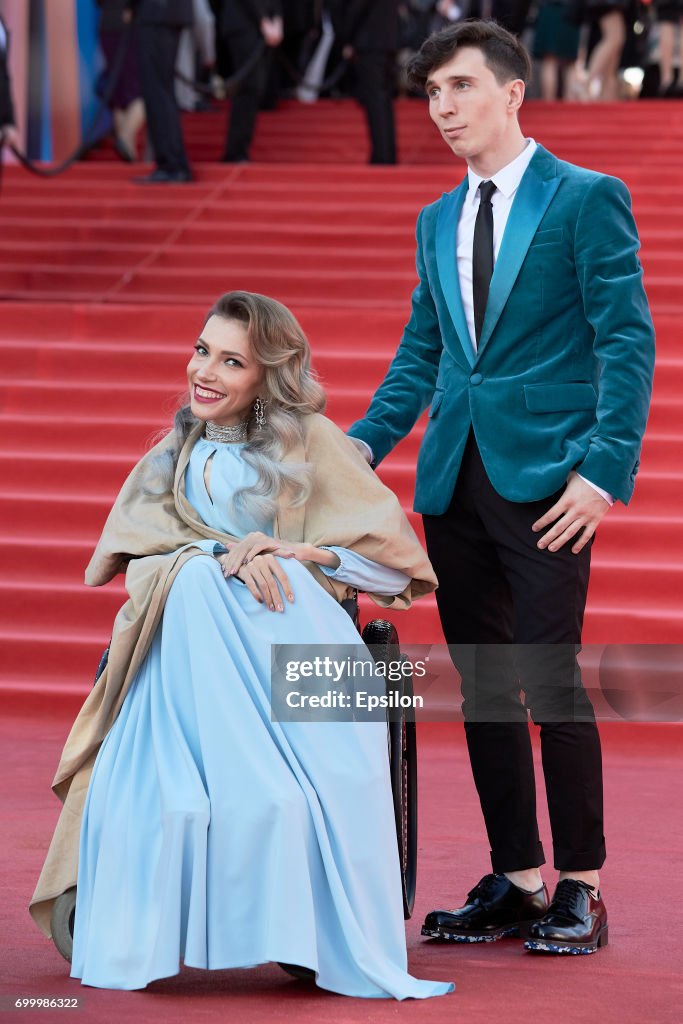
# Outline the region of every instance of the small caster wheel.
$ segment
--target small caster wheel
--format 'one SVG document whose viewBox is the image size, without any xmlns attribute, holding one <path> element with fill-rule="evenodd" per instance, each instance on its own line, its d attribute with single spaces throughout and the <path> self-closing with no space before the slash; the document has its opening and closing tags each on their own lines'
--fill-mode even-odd
<svg viewBox="0 0 683 1024">
<path fill-rule="evenodd" d="M 315 981 L 315 971 L 311 969 L 302 966 L 286 963 L 278 962 L 279 966 L 287 973 L 299 980 L 308 981 Z"/>
</svg>

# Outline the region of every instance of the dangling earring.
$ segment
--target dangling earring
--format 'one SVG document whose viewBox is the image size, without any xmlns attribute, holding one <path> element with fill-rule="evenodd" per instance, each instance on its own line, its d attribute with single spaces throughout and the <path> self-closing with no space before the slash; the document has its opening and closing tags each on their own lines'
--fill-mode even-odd
<svg viewBox="0 0 683 1024">
<path fill-rule="evenodd" d="M 254 402 L 254 412 L 256 423 L 257 430 L 261 430 L 265 422 L 265 417 L 264 413 L 265 403 L 259 395 Z"/>
</svg>

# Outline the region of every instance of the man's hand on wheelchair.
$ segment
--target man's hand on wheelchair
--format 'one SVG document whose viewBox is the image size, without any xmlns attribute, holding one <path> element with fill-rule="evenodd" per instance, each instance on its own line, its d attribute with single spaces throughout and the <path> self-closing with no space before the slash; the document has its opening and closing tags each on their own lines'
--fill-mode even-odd
<svg viewBox="0 0 683 1024">
<path fill-rule="evenodd" d="M 373 455 L 371 450 L 367 444 L 361 440 L 350 435 L 347 436 L 368 463 L 372 466 L 373 459 Z"/>
</svg>

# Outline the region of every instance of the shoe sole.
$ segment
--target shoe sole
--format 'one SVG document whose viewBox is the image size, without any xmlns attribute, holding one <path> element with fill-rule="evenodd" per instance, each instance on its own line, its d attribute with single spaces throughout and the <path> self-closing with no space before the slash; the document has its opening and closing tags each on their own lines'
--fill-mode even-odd
<svg viewBox="0 0 683 1024">
<path fill-rule="evenodd" d="M 421 935 L 447 942 L 464 943 L 491 943 L 503 938 L 512 936 L 521 937 L 520 925 L 507 928 L 495 933 L 475 934 L 465 934 L 454 932 L 449 932 L 438 929 L 431 929 L 423 926 L 421 930 Z"/>
<path fill-rule="evenodd" d="M 543 952 L 562 955 L 587 955 L 594 954 L 601 947 L 608 945 L 608 928 L 604 928 L 593 943 L 578 944 L 568 943 L 561 944 L 539 939 L 529 939 L 524 942 L 525 949 L 534 952 Z"/>
</svg>

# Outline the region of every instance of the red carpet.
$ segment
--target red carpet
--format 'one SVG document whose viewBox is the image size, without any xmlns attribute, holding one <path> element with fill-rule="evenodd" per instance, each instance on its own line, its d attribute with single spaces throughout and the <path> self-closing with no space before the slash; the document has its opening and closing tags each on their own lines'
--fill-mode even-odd
<svg viewBox="0 0 683 1024">
<path fill-rule="evenodd" d="M 433 725 L 420 730 L 420 854 L 415 915 L 407 924 L 409 968 L 417 976 L 456 981 L 455 995 L 421 1002 L 357 1001 L 312 989 L 286 977 L 275 964 L 248 970 L 209 972 L 183 968 L 180 975 L 153 983 L 143 992 L 109 992 L 81 986 L 53 946 L 32 924 L 26 909 L 57 814 L 57 802 L 48 787 L 76 705 L 66 699 L 61 713 L 27 715 L 19 710 L 0 723 L 0 741 L 13 780 L 0 799 L 4 834 L 2 926 L 3 938 L 1 994 L 79 997 L 83 1009 L 59 1011 L 64 1019 L 101 1024 L 125 1019 L 137 1022 L 235 1021 L 239 1024 L 300 1021 L 321 1024 L 381 1024 L 392 1021 L 528 1024 L 530 1020 L 560 1024 L 676 1024 L 680 1021 L 682 933 L 678 909 L 683 898 L 680 864 L 683 853 L 683 829 L 680 816 L 672 815 L 683 781 L 677 726 L 636 726 L 615 724 L 603 727 L 606 786 L 606 821 L 609 855 L 602 878 L 610 915 L 610 945 L 591 958 L 540 958 L 524 953 L 518 940 L 508 939 L 485 947 L 443 946 L 423 940 L 418 934 L 424 914 L 438 905 L 458 905 L 468 887 L 487 870 L 487 853 L 461 730 L 457 725 Z M 9 1020 L 54 1021 L 57 1011 L 12 1014 Z M 549 853 L 549 831 L 545 806 L 539 803 L 541 834 Z M 544 877 L 553 884 L 556 874 L 548 867 Z"/>
</svg>

